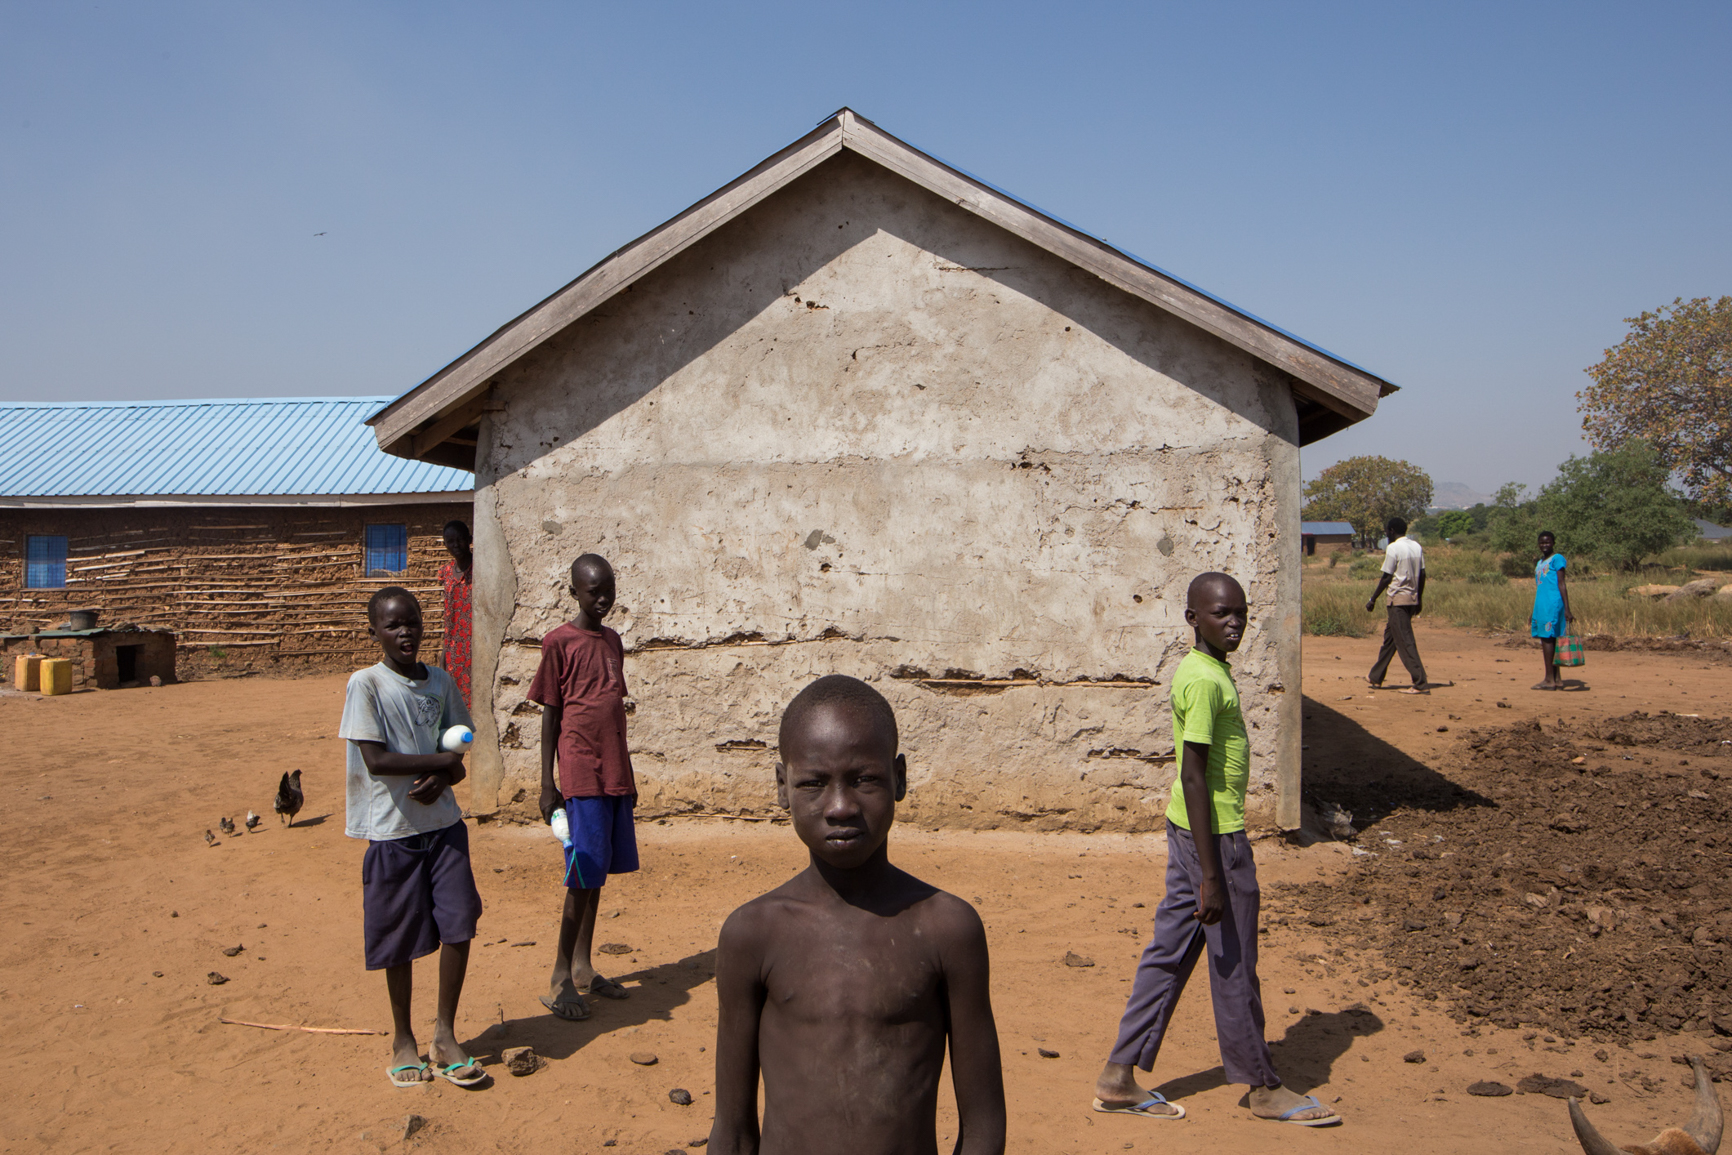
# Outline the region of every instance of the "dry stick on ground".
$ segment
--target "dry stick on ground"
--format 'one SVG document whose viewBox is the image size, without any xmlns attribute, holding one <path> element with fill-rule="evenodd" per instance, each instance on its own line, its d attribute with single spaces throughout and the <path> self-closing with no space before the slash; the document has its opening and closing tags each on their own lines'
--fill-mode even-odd
<svg viewBox="0 0 1732 1155">
<path fill-rule="evenodd" d="M 289 1024 L 269 1024 L 227 1019 L 226 1017 L 219 1017 L 220 1024 L 239 1025 L 265 1029 L 299 1031 L 309 1033 L 339 1035 L 380 1035 L 384 1032 L 369 1029 L 339 1028 L 328 1028 L 304 1026 Z"/>
</svg>

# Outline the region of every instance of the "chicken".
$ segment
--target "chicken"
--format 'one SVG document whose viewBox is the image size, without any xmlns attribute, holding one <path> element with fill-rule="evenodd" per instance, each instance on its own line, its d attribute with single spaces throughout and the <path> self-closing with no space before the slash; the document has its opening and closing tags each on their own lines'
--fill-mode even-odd
<svg viewBox="0 0 1732 1155">
<path fill-rule="evenodd" d="M 235 832 L 236 828 L 235 824 L 232 819 L 225 816 L 219 819 L 219 827 L 224 835 L 233 836 Z"/>
<path fill-rule="evenodd" d="M 297 769 L 292 772 L 283 774 L 272 808 L 285 820 L 286 825 L 292 826 L 295 815 L 303 808 L 304 796 L 301 786 L 301 770 Z"/>
<path fill-rule="evenodd" d="M 262 820 L 260 816 L 249 809 L 245 819 L 245 828 L 250 832 L 254 832 Z"/>
<path fill-rule="evenodd" d="M 212 831 L 207 829 L 204 834 L 204 838 L 208 846 L 215 846 L 217 841 Z"/>
</svg>

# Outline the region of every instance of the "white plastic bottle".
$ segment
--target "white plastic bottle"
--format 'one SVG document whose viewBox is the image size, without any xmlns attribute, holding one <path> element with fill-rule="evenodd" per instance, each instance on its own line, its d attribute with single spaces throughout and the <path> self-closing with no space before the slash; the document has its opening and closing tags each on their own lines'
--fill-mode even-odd
<svg viewBox="0 0 1732 1155">
<path fill-rule="evenodd" d="M 550 826 L 553 833 L 561 842 L 564 846 L 568 847 L 572 845 L 567 814 L 565 809 L 563 805 L 555 809 L 550 818 Z"/>
<path fill-rule="evenodd" d="M 467 753 L 472 745 L 474 737 L 473 732 L 469 726 L 455 725 L 444 731 L 440 743 L 440 748 L 446 752 L 454 752 Z"/>
</svg>

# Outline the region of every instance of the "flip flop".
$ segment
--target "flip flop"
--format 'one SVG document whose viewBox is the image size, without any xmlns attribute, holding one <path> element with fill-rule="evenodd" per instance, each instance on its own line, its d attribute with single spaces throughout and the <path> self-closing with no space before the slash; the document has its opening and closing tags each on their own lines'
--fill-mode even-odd
<svg viewBox="0 0 1732 1155">
<path fill-rule="evenodd" d="M 389 1068 L 387 1073 L 393 1085 L 398 1088 L 411 1088 L 421 1086 L 427 1081 L 422 1077 L 430 1067 L 426 1061 L 417 1063 L 403 1064 Z M 399 1078 L 403 1072 L 415 1072 L 414 1078 L 409 1079 Z"/>
<path fill-rule="evenodd" d="M 591 1014 L 590 1008 L 582 996 L 578 994 L 575 1004 L 569 1001 L 557 1002 L 545 996 L 540 997 L 540 1002 L 557 1017 L 565 1021 L 576 1022 L 587 1020 Z"/>
<path fill-rule="evenodd" d="M 447 1080 L 458 1087 L 470 1087 L 485 1080 L 487 1076 L 478 1061 L 471 1057 L 454 1063 L 435 1067 L 433 1072 L 436 1076 Z M 466 1077 L 458 1077 L 456 1072 L 470 1069 L 473 1073 Z"/>
<path fill-rule="evenodd" d="M 1102 1113 L 1111 1113 L 1132 1115 L 1154 1119 L 1171 1120 L 1183 1119 L 1186 1115 L 1184 1107 L 1177 1104 L 1170 1104 L 1159 1092 L 1150 1092 L 1148 1098 L 1136 1104 L 1109 1105 L 1098 1097 L 1093 1099 L 1093 1110 Z M 1155 1106 L 1167 1106 L 1173 1108 L 1172 1112 L 1153 1112 L 1148 1109 Z"/>
<path fill-rule="evenodd" d="M 619 983 L 597 973 L 592 979 L 586 993 L 614 1000 L 625 1000 L 630 998 L 630 993 Z"/>
<path fill-rule="evenodd" d="M 1424 695 L 1429 693 L 1428 689 L 1416 687 L 1406 687 L 1397 691 L 1402 694 L 1413 695 Z"/>
<path fill-rule="evenodd" d="M 1307 1127 L 1329 1126 L 1341 1123 L 1342 1118 L 1332 1112 L 1324 1117 L 1311 1119 L 1300 1119 L 1292 1117 L 1303 1111 L 1315 1109 L 1330 1110 L 1313 1095 L 1307 1095 L 1300 1104 L 1276 1117 L 1275 1121 Z"/>
</svg>

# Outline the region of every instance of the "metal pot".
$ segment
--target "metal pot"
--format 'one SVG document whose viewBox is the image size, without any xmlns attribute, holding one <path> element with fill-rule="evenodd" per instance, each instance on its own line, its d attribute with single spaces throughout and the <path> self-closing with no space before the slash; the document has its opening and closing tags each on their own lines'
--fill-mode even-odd
<svg viewBox="0 0 1732 1155">
<path fill-rule="evenodd" d="M 94 609 L 72 610 L 69 616 L 68 629 L 74 631 L 92 630 L 96 627 L 99 611 Z"/>
</svg>

